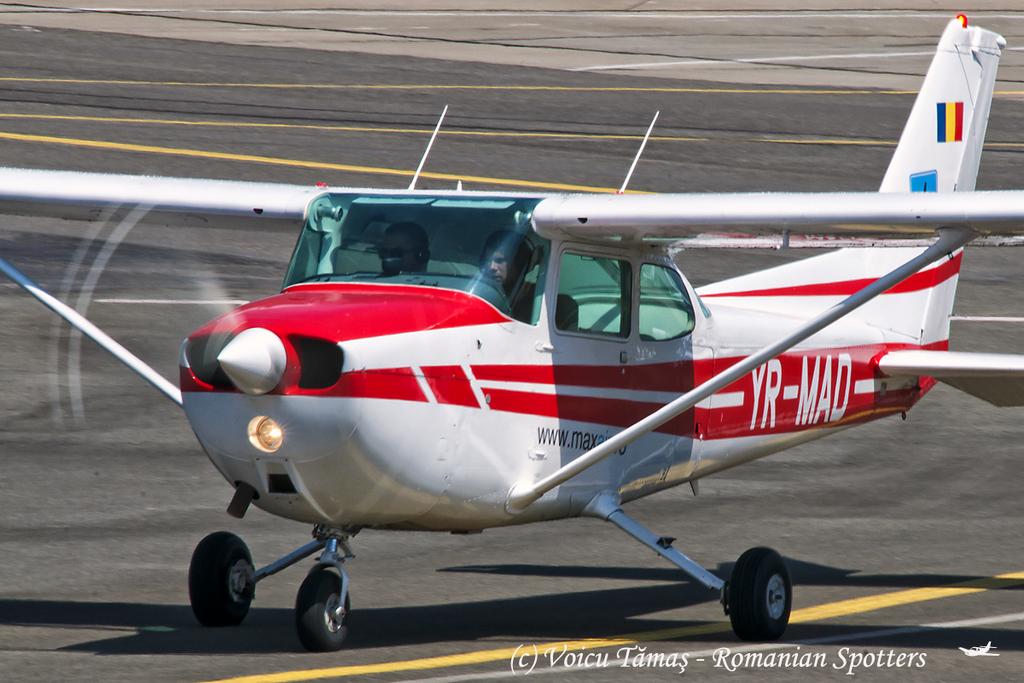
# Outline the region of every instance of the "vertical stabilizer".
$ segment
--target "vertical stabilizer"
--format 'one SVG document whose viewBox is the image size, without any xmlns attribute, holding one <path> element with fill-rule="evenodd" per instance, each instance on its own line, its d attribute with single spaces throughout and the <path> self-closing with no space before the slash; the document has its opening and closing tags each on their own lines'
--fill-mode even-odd
<svg viewBox="0 0 1024 683">
<path fill-rule="evenodd" d="M 940 40 L 936 52 L 880 188 L 880 192 L 901 192 L 924 191 L 945 192 L 974 190 L 1001 50 L 1007 44 L 1001 35 L 978 27 L 966 27 L 967 19 L 961 16 L 949 23 Z"/>
</svg>

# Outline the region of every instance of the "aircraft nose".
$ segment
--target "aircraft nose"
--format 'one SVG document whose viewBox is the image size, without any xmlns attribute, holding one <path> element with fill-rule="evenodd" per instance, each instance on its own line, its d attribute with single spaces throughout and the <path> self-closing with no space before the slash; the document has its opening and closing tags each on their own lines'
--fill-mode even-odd
<svg viewBox="0 0 1024 683">
<path fill-rule="evenodd" d="M 267 393 L 276 387 L 282 378 L 287 362 L 287 354 L 282 340 L 273 332 L 263 328 L 256 327 L 245 330 L 232 339 L 218 354 L 217 359 L 221 367 L 238 389 L 250 395 L 259 395 Z"/>
</svg>

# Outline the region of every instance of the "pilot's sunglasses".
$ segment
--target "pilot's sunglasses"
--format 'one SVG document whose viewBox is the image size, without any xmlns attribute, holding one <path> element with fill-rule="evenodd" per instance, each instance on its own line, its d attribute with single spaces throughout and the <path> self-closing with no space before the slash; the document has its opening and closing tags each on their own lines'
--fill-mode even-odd
<svg viewBox="0 0 1024 683">
<path fill-rule="evenodd" d="M 383 258 L 395 258 L 403 256 L 406 254 L 416 254 L 416 249 L 390 248 L 382 248 L 384 247 L 378 249 L 378 254 Z"/>
</svg>

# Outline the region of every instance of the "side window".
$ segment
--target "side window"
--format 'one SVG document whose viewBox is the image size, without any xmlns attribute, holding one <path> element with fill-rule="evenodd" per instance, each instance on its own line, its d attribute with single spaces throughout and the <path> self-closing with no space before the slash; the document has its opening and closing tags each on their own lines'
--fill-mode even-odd
<svg viewBox="0 0 1024 683">
<path fill-rule="evenodd" d="M 662 341 L 680 338 L 690 333 L 694 328 L 694 310 L 681 278 L 674 270 L 661 266 L 650 264 L 642 264 L 640 273 L 639 336 L 644 341 Z"/>
<path fill-rule="evenodd" d="M 558 292 L 556 300 L 555 322 L 556 328 L 563 331 L 619 337 L 629 337 L 632 269 L 628 261 L 570 253 L 564 253 L 561 258 Z"/>
</svg>

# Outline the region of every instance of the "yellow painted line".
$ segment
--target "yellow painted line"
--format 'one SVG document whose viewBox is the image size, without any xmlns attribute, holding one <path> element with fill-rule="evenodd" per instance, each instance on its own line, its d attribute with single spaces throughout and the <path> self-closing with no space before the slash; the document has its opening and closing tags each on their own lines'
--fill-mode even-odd
<svg viewBox="0 0 1024 683">
<path fill-rule="evenodd" d="M 879 146 L 894 147 L 899 143 L 889 140 L 867 139 L 860 140 L 856 139 L 821 139 L 809 138 L 805 139 L 797 138 L 756 138 L 751 141 L 778 144 L 809 145 L 861 146 Z M 1008 142 L 985 142 L 983 148 L 993 149 L 1024 148 L 1024 143 Z"/>
<path fill-rule="evenodd" d="M 942 586 L 911 589 L 838 601 L 795 610 L 791 614 L 790 623 L 805 623 L 874 611 L 886 608 L 1024 585 L 1024 570 Z M 285 683 L 376 674 L 437 669 L 510 660 L 517 652 L 517 648 L 502 648 L 398 661 L 259 674 L 219 680 L 211 683 Z M 605 638 L 582 639 L 539 644 L 537 648 L 573 651 L 619 647 L 645 642 L 676 639 L 694 636 L 729 632 L 732 628 L 726 621 L 640 632 Z"/>
<path fill-rule="evenodd" d="M 303 168 L 405 177 L 411 177 L 415 174 L 410 170 L 333 163 L 193 149 L 166 147 L 96 140 L 0 132 L 0 140 L 61 145 L 97 149 L 256 163 Z M 420 177 L 432 179 L 514 187 L 574 192 L 616 193 L 618 188 L 479 176 L 431 172 L 421 172 Z M 642 193 L 630 189 L 628 193 Z"/>
<path fill-rule="evenodd" d="M 768 143 L 806 145 L 842 145 L 865 146 L 896 146 L 898 142 L 886 140 L 880 140 L 832 139 L 812 139 L 790 138 L 761 138 L 757 141 Z"/>
<path fill-rule="evenodd" d="M 207 127 L 293 129 L 367 133 L 412 134 L 431 135 L 434 128 L 404 128 L 332 125 L 328 124 L 307 124 L 197 120 L 146 118 L 8 113 L 0 113 L 0 119 L 70 121 L 104 123 L 163 125 Z M 591 140 L 642 140 L 644 135 L 614 134 L 555 133 L 519 131 L 469 131 L 441 130 L 438 135 L 455 136 L 528 138 L 580 139 Z M 692 142 L 709 140 L 708 138 L 683 136 L 651 136 L 651 140 Z"/>
<path fill-rule="evenodd" d="M 1024 585 L 1024 571 L 1002 574 L 992 577 L 970 580 L 945 586 L 917 588 L 823 604 L 794 611 L 791 617 L 791 623 L 802 623 L 873 611 L 886 608 L 988 591 L 994 589 L 1006 588 Z"/>
</svg>

